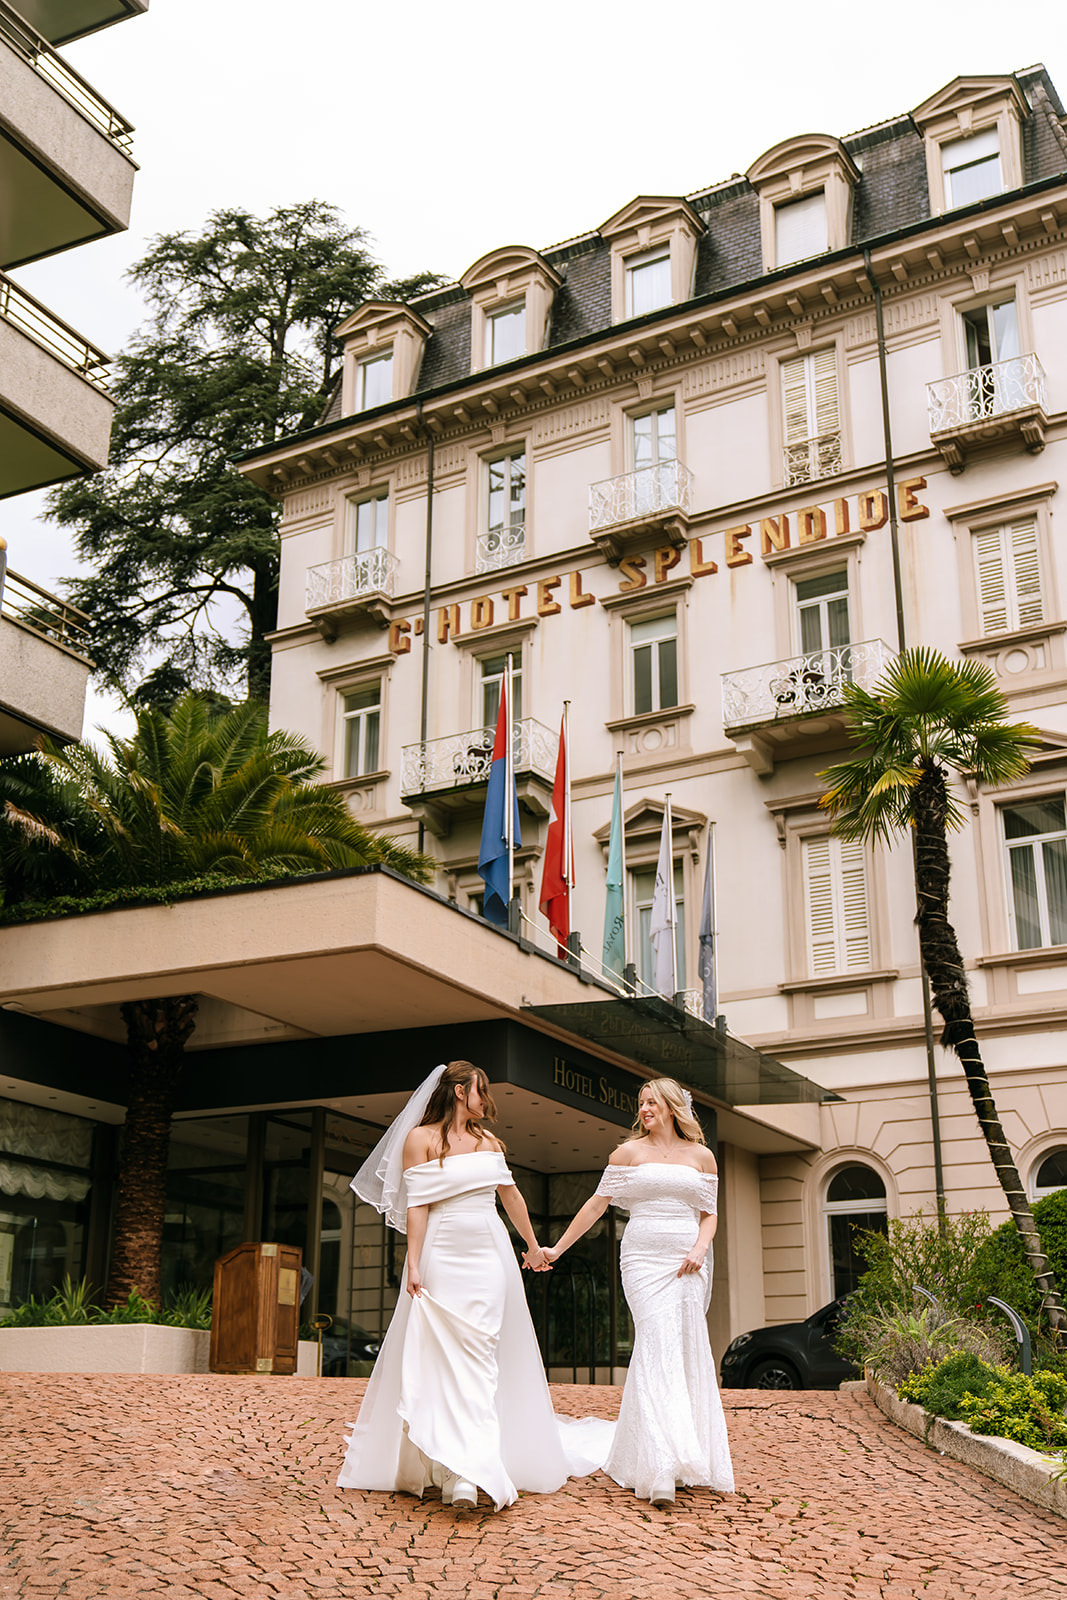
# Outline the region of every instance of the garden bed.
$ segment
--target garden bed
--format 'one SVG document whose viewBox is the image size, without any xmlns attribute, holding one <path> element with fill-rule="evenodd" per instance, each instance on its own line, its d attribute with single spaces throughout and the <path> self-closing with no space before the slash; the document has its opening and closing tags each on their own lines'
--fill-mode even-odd
<svg viewBox="0 0 1067 1600">
<path fill-rule="evenodd" d="M 149 1323 L 127 1323 L 111 1325 L 79 1325 L 0 1328 L 0 1372 L 208 1374 L 210 1331 Z M 297 1376 L 316 1377 L 317 1344 L 312 1341 L 299 1341 Z"/>
<path fill-rule="evenodd" d="M 866 1386 L 874 1402 L 889 1419 L 942 1453 L 973 1468 L 996 1480 L 1041 1509 L 1067 1518 L 1067 1482 L 1052 1480 L 1052 1474 L 1063 1465 L 1061 1458 L 1047 1455 L 1006 1439 L 972 1433 L 966 1424 L 933 1416 L 920 1406 L 900 1399 L 895 1392 L 868 1373 Z"/>
</svg>

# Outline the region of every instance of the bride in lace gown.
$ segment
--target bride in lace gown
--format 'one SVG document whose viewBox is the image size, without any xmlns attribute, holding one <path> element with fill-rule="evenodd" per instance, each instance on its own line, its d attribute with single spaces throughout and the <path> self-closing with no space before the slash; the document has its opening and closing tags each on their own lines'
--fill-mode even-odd
<svg viewBox="0 0 1067 1600">
<path fill-rule="evenodd" d="M 421 1493 L 432 1484 L 439 1485 L 444 1502 L 473 1508 L 481 1487 L 499 1509 L 515 1501 L 518 1489 L 548 1493 L 563 1486 L 568 1470 L 514 1252 L 496 1208 L 497 1197 L 528 1246 L 526 1265 L 542 1270 L 544 1263 L 524 1204 L 498 1142 L 482 1121 L 496 1114 L 484 1072 L 465 1061 L 438 1068 L 409 1102 L 353 1181 L 352 1187 L 408 1236 L 406 1296 L 398 1303 L 359 1411 L 338 1481 L 340 1487 Z"/>
<path fill-rule="evenodd" d="M 642 1086 L 635 1135 L 615 1151 L 597 1189 L 555 1245 L 543 1252 L 551 1263 L 590 1228 L 611 1203 L 630 1212 L 621 1247 L 622 1284 L 634 1325 L 634 1346 L 614 1436 L 604 1469 L 616 1482 L 660 1507 L 673 1503 L 676 1485 L 707 1486 L 724 1493 L 734 1489 L 731 1459 L 706 1322 L 711 1290 L 711 1246 L 716 1227 L 717 1176 L 715 1162 L 680 1085 L 665 1077 Z"/>
</svg>

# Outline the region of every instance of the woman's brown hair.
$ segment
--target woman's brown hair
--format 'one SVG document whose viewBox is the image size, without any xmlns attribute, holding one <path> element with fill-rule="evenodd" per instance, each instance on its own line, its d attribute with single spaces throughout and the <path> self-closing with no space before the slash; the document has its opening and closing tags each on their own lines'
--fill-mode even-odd
<svg viewBox="0 0 1067 1600">
<path fill-rule="evenodd" d="M 439 1159 L 442 1163 L 448 1152 L 448 1140 L 457 1118 L 458 1099 L 454 1091 L 458 1085 L 468 1091 L 472 1086 L 476 1088 L 485 1110 L 481 1117 L 469 1117 L 468 1127 L 478 1145 L 489 1135 L 485 1123 L 496 1118 L 497 1110 L 490 1092 L 488 1078 L 482 1069 L 465 1060 L 457 1060 L 448 1064 L 431 1097 L 420 1126 L 440 1125 L 441 1135 Z"/>
</svg>

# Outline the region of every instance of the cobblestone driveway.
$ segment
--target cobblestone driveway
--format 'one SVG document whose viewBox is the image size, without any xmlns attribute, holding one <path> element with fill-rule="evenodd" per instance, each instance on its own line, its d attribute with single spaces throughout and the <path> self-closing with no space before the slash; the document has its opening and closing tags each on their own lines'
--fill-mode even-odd
<svg viewBox="0 0 1067 1600">
<path fill-rule="evenodd" d="M 681 1491 L 673 1512 L 657 1513 L 598 1474 L 549 1497 L 525 1496 L 505 1513 L 457 1512 L 434 1501 L 335 1490 L 343 1424 L 351 1418 L 363 1384 L 344 1380 L 34 1376 L 0 1375 L 0 1597 L 4 1600 L 96 1600 L 148 1596 L 179 1600 L 332 1600 L 360 1596 L 647 1600 L 697 1596 L 887 1600 L 1067 1599 L 1067 1528 L 965 1467 L 942 1458 L 890 1425 L 862 1394 L 731 1392 L 725 1398 L 740 1492 L 726 1499 L 702 1490 Z M 561 1411 L 614 1415 L 618 1390 L 556 1388 L 553 1399 Z"/>
</svg>

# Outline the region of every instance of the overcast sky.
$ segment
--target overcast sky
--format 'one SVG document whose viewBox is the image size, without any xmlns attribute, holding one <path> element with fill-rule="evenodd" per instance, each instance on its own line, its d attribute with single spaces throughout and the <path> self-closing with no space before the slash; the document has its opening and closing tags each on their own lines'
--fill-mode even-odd
<svg viewBox="0 0 1067 1600">
<path fill-rule="evenodd" d="M 746 170 L 762 152 L 786 136 L 814 130 L 843 136 L 909 110 L 958 74 L 1003 74 L 1043 60 L 1062 96 L 1067 96 L 1067 29 L 1063 0 L 898 0 L 894 5 L 722 5 L 710 0 L 677 0 L 653 8 L 627 0 L 574 0 L 554 7 L 507 6 L 476 0 L 452 7 L 423 0 L 370 6 L 361 0 L 151 0 L 150 12 L 66 48 L 66 58 L 133 123 L 138 173 L 130 231 L 12 274 L 97 346 L 116 352 L 145 314 L 122 274 L 158 232 L 200 228 L 212 209 L 238 205 L 256 212 L 314 197 L 333 203 L 371 235 L 373 251 L 393 276 L 428 268 L 455 277 L 488 249 L 511 242 L 542 248 L 593 228 L 638 193 L 688 194 Z M 0 521 L 12 567 L 50 587 L 74 567 L 66 535 L 39 520 L 42 494 L 0 502 Z M 86 730 L 109 715 L 104 702 L 93 700 Z"/>
</svg>

